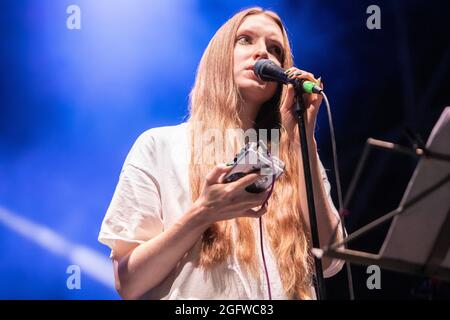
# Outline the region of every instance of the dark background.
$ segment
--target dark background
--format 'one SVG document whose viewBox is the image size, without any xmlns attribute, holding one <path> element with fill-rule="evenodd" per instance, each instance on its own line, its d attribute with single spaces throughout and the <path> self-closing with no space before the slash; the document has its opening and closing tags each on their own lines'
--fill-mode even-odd
<svg viewBox="0 0 450 320">
<path fill-rule="evenodd" d="M 243 8 L 256 5 L 277 11 L 286 24 L 293 47 L 296 66 L 322 76 L 332 106 L 343 190 L 345 194 L 368 137 L 410 145 L 403 131 L 408 128 L 426 139 L 444 107 L 450 105 L 450 1 L 444 1 L 215 1 L 188 0 L 182 1 L 108 1 L 104 0 L 76 1 L 0 1 L 0 299 L 113 299 L 118 297 L 113 288 L 107 248 L 96 241 L 99 228 L 115 187 L 121 166 L 130 147 L 139 134 L 149 128 L 180 123 L 187 112 L 187 98 L 202 53 L 213 34 L 233 14 Z M 373 150 L 350 205 L 346 228 L 351 232 L 397 207 L 417 162 L 414 158 Z M 361 299 L 421 299 L 450 297 L 449 284 L 382 270 L 381 290 L 368 290 L 366 268 L 353 266 L 356 298 Z M 331 147 L 324 106 L 319 116 L 317 137 L 322 161 L 327 169 L 332 169 Z M 352 243 L 350 248 L 373 252 L 378 252 L 387 231 L 387 225 Z M 344 270 L 326 282 L 329 299 L 346 299 L 348 294 Z M 81 290 L 69 290 L 66 285 L 68 265 L 80 265 L 82 273 Z M 374 3 L 381 8 L 381 30 L 368 30 L 366 8 Z M 67 30 L 67 6 L 77 4 L 81 10 L 81 30 Z M 329 179 L 335 179 L 329 170 Z"/>
</svg>

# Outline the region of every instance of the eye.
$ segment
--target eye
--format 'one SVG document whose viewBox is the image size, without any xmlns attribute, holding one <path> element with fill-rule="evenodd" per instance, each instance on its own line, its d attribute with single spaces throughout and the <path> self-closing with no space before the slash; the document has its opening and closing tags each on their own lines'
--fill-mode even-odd
<svg viewBox="0 0 450 320">
<path fill-rule="evenodd" d="M 251 42 L 251 38 L 249 36 L 245 35 L 242 35 L 238 37 L 236 42 L 243 44 L 247 44 Z"/>
<path fill-rule="evenodd" d="M 275 45 L 271 47 L 271 50 L 281 61 L 283 57 L 283 49 L 278 46 L 279 45 Z"/>
</svg>

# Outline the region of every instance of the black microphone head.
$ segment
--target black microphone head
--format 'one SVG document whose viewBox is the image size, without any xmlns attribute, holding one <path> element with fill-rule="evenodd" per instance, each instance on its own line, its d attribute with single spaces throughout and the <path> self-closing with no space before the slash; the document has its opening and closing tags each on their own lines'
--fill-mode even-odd
<svg viewBox="0 0 450 320">
<path fill-rule="evenodd" d="M 286 84 L 292 83 L 296 87 L 298 87 L 306 93 L 316 93 L 320 94 L 323 90 L 320 86 L 314 84 L 313 82 L 296 79 L 291 79 L 285 74 L 285 70 L 277 65 L 276 63 L 271 60 L 267 59 L 259 59 L 254 65 L 253 69 L 256 76 L 263 81 L 269 81 L 278 82 Z"/>
<path fill-rule="evenodd" d="M 274 64 L 271 60 L 267 59 L 260 59 L 255 63 L 253 68 L 255 75 L 264 81 L 270 81 L 270 79 L 265 78 L 263 74 L 264 74 L 264 72 L 265 68 L 272 64 Z"/>
<path fill-rule="evenodd" d="M 287 83 L 290 81 L 285 74 L 283 69 L 277 65 L 272 61 L 268 59 L 260 59 L 255 63 L 253 68 L 255 75 L 264 81 L 271 81 Z"/>
</svg>

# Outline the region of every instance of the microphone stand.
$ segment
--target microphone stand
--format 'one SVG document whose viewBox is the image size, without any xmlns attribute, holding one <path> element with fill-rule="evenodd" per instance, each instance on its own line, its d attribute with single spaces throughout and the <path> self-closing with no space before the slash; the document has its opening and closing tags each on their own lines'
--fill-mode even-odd
<svg viewBox="0 0 450 320">
<path fill-rule="evenodd" d="M 306 108 L 302 97 L 303 93 L 302 83 L 296 80 L 294 85 L 295 89 L 296 102 L 295 111 L 299 131 L 301 152 L 302 156 L 303 168 L 306 190 L 311 233 L 312 243 L 312 248 L 320 248 L 318 229 L 317 223 L 313 189 L 310 165 L 309 156 L 308 143 L 306 133 L 306 128 L 305 121 L 307 117 Z M 317 257 L 314 257 L 314 261 L 316 276 L 314 283 L 316 294 L 318 300 L 326 300 L 326 295 L 324 283 L 323 272 L 321 262 Z"/>
</svg>

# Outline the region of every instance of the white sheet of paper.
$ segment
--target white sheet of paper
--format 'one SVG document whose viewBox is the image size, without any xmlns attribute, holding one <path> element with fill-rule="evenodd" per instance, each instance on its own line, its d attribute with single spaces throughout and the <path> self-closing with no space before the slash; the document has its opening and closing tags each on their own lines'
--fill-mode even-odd
<svg viewBox="0 0 450 320">
<path fill-rule="evenodd" d="M 450 207 L 450 182 L 448 182 L 429 195 L 394 218 L 380 253 L 382 257 L 399 259 L 408 262 L 422 264 L 426 262 Z M 401 206 L 420 193 L 429 188 L 450 174 L 450 162 L 422 158 L 419 162 L 402 199 Z M 446 107 L 431 133 L 426 146 L 429 150 L 445 154 L 450 154 L 450 107 Z M 448 252 L 441 266 L 450 267 L 450 253 Z"/>
</svg>

